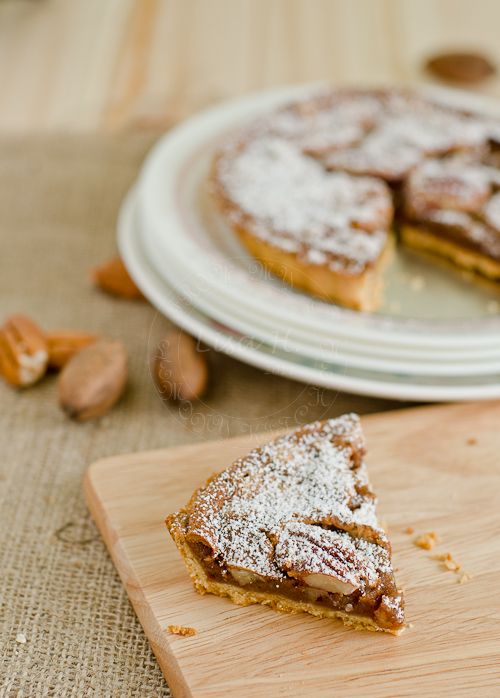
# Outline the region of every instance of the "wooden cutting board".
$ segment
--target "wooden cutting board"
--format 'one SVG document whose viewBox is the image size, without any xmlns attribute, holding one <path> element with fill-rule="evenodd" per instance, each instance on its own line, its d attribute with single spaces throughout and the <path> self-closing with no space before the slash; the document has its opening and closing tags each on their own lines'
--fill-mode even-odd
<svg viewBox="0 0 500 698">
<path fill-rule="evenodd" d="M 402 637 L 350 630 L 337 621 L 298 615 L 280 614 L 262 606 L 238 607 L 228 600 L 210 595 L 201 596 L 193 589 L 183 563 L 165 527 L 164 516 L 186 503 L 193 491 L 213 472 L 221 470 L 256 444 L 255 437 L 108 458 L 91 465 L 84 482 L 86 498 L 175 698 L 311 697 L 360 698 L 463 696 L 499 696 L 500 686 L 500 402 L 427 407 L 364 417 L 362 421 L 368 444 L 367 462 L 372 483 L 379 497 L 378 516 L 388 527 L 397 579 L 405 590 L 407 627 Z M 442 541 L 430 552 L 412 544 L 417 534 L 435 531 Z M 446 569 L 433 555 L 449 553 L 463 565 L 459 575 Z M 167 628 L 170 624 L 194 627 L 198 633 L 191 637 L 172 635 Z M 458 583 L 463 573 L 474 574 L 467 583 Z"/>
</svg>

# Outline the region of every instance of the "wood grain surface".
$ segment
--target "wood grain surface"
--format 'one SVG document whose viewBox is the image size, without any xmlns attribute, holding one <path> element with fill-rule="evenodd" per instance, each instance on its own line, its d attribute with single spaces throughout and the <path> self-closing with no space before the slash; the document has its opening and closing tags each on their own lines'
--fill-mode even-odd
<svg viewBox="0 0 500 698">
<path fill-rule="evenodd" d="M 498 29 L 500 22 L 500 3 L 490 0 L 70 0 L 1 0 L 0 5 L 0 132 L 118 130 L 143 128 L 162 129 L 213 102 L 272 87 L 319 80 L 372 83 L 429 79 L 422 66 L 429 57 L 447 50 L 476 50 L 500 63 Z M 500 96 L 500 80 L 497 76 L 478 85 L 475 89 Z"/>
<path fill-rule="evenodd" d="M 200 596 L 191 585 L 183 563 L 164 526 L 164 516 L 186 503 L 193 490 L 213 472 L 224 468 L 255 445 L 255 437 L 121 456 L 99 461 L 90 467 L 83 482 L 87 500 L 175 698 L 237 698 L 293 696 L 352 698 L 497 696 L 500 689 L 500 519 L 498 508 L 500 489 L 500 402 L 417 408 L 361 418 L 368 445 L 367 461 L 371 480 L 379 498 L 378 514 L 389 530 L 397 581 L 405 590 L 407 628 L 401 637 L 348 629 L 338 621 L 295 615 L 280 614 L 261 606 L 240 607 L 213 595 Z M 430 552 L 413 545 L 416 535 L 432 531 L 436 532 L 442 541 Z M 450 553 L 461 565 L 460 575 L 448 570 L 432 555 Z M 170 624 L 194 627 L 198 633 L 192 637 L 175 636 L 167 630 Z M 474 575 L 467 583 L 458 583 L 463 572 Z M 269 434 L 260 434 L 260 441 L 269 440 Z"/>
</svg>

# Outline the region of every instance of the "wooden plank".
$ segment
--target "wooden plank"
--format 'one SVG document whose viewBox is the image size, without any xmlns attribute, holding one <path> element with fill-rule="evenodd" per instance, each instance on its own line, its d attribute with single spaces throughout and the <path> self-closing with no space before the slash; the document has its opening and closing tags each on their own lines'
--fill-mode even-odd
<svg viewBox="0 0 500 698">
<path fill-rule="evenodd" d="M 210 595 L 200 596 L 192 587 L 182 561 L 163 524 L 164 516 L 186 503 L 193 490 L 213 472 L 224 468 L 256 444 L 269 439 L 269 434 L 111 458 L 94 463 L 86 474 L 84 485 L 87 500 L 174 696 L 191 698 L 309 696 L 386 698 L 390 696 L 429 698 L 440 696 L 493 696 L 500 685 L 500 520 L 498 510 L 500 464 L 499 449 L 500 402 L 427 407 L 363 417 L 362 422 L 368 444 L 367 461 L 372 482 L 379 497 L 379 518 L 388 525 L 398 583 L 404 586 L 408 627 L 401 637 L 350 630 L 337 621 L 279 614 L 263 606 L 237 607 L 228 600 Z M 462 571 L 474 574 L 467 583 L 459 584 L 460 577 L 431 556 L 450 552 L 462 565 Z M 435 530 L 442 542 L 430 552 L 412 544 L 417 534 Z M 198 635 L 183 638 L 169 633 L 167 626 L 173 624 L 194 627 Z"/>
<path fill-rule="evenodd" d="M 500 5 L 490 0 L 271 0 L 82 0 L 43 2 L 18 0 L 0 3 L 0 132 L 123 130 L 141 128 L 164 129 L 172 123 L 218 100 L 285 84 L 323 80 L 364 83 L 430 79 L 421 69 L 428 55 L 451 49 L 485 51 L 500 65 L 500 43 L 498 39 Z M 477 86 L 477 90 L 500 97 L 500 81 L 498 77 Z"/>
</svg>

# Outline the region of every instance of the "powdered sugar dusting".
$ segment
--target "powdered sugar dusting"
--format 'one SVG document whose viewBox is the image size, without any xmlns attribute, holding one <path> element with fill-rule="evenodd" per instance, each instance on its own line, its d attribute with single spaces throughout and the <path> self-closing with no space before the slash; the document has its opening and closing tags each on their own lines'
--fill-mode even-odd
<svg viewBox="0 0 500 698">
<path fill-rule="evenodd" d="M 243 150 L 220 159 L 217 172 L 219 180 L 230 198 L 238 206 L 230 212 L 230 220 L 236 225 L 244 224 L 258 237 L 289 252 L 302 252 L 306 260 L 313 264 L 337 257 L 343 258 L 345 264 L 358 272 L 378 258 L 387 238 L 386 230 L 392 219 L 392 203 L 389 190 L 384 183 L 368 177 L 353 177 L 345 173 L 328 173 L 317 161 L 303 153 L 295 143 L 271 136 L 250 141 Z M 311 248 L 321 255 L 307 255 Z"/>
<path fill-rule="evenodd" d="M 381 574 L 390 571 L 389 547 L 386 535 L 376 520 L 374 496 L 370 489 L 362 456 L 364 451 L 359 419 L 356 415 L 346 415 L 340 418 L 298 429 L 286 436 L 251 452 L 198 493 L 192 504 L 187 535 L 202 540 L 211 547 L 219 563 L 245 570 L 269 579 L 282 580 L 290 568 L 295 572 L 337 574 L 363 588 L 375 584 Z"/>
</svg>

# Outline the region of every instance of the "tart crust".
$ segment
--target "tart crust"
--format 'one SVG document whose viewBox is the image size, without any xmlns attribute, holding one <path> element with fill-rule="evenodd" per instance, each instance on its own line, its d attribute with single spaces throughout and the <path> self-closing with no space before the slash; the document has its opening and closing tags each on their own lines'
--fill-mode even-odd
<svg viewBox="0 0 500 698">
<path fill-rule="evenodd" d="M 374 264 L 365 268 L 360 274 L 354 275 L 341 270 L 335 271 L 324 265 L 304 264 L 296 254 L 288 253 L 264 242 L 241 228 L 235 227 L 235 231 L 247 249 L 266 267 L 285 282 L 327 300 L 335 301 L 348 308 L 369 312 L 376 310 L 381 305 L 384 286 L 383 273 L 393 256 L 395 245 L 395 234 L 388 234 L 386 242 L 379 257 Z"/>
<path fill-rule="evenodd" d="M 376 498 L 370 487 L 363 458 L 364 441 L 357 415 L 345 415 L 338 418 L 301 427 L 251 452 L 218 475 L 212 476 L 205 485 L 195 492 L 186 507 L 166 518 L 166 525 L 184 560 L 197 592 L 226 596 L 239 605 L 259 603 L 283 612 L 307 612 L 318 617 L 337 618 L 353 628 L 400 634 L 404 627 L 403 597 L 395 582 L 390 560 L 391 554 L 389 541 L 375 514 Z"/>
<path fill-rule="evenodd" d="M 401 227 L 401 241 L 410 248 L 428 253 L 448 260 L 458 267 L 473 272 L 478 273 L 485 277 L 494 281 L 500 281 L 500 262 L 479 252 L 470 250 L 451 241 L 438 236 L 423 225 L 421 226 L 405 224 Z"/>
</svg>

